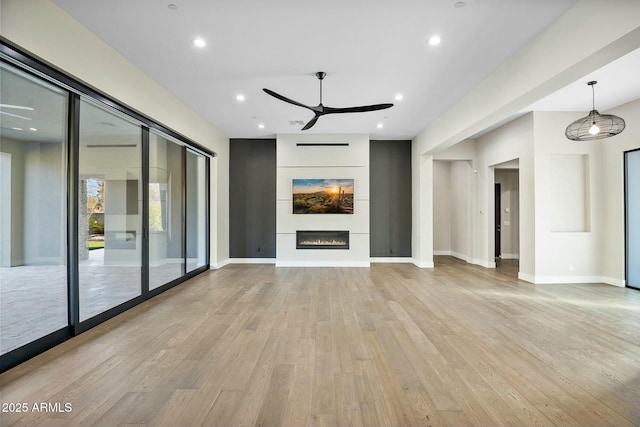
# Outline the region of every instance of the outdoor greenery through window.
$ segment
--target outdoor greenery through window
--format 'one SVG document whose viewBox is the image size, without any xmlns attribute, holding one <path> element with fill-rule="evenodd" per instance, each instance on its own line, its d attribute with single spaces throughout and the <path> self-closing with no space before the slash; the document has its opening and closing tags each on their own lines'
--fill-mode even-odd
<svg viewBox="0 0 640 427">
<path fill-rule="evenodd" d="M 168 185 L 165 183 L 149 183 L 149 228 L 151 232 L 161 232 L 167 230 L 167 191 Z"/>
</svg>

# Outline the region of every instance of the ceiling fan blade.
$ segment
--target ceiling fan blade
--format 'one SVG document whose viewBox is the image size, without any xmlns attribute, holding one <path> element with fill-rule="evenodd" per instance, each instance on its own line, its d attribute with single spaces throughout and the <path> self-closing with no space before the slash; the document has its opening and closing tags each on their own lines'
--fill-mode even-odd
<svg viewBox="0 0 640 427">
<path fill-rule="evenodd" d="M 387 103 L 385 104 L 379 104 L 363 106 L 349 107 L 342 108 L 324 107 L 324 114 L 346 113 L 365 112 L 371 111 L 375 111 L 389 108 L 394 105 L 391 103 Z"/>
<path fill-rule="evenodd" d="M 298 106 L 309 109 L 311 109 L 311 107 L 290 99 L 271 90 L 264 88 L 263 87 L 263 91 L 268 94 L 282 101 Z"/>
<path fill-rule="evenodd" d="M 316 114 L 313 119 L 308 122 L 301 130 L 307 130 L 314 126 L 320 116 L 321 115 Z"/>
</svg>

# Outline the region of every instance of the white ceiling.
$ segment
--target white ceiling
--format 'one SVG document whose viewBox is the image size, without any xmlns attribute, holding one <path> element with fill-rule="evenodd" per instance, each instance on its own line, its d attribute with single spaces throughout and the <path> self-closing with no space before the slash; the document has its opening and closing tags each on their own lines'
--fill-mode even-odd
<svg viewBox="0 0 640 427">
<path fill-rule="evenodd" d="M 309 121 L 314 115 L 310 111 L 281 102 L 264 93 L 261 88 L 267 88 L 307 105 L 318 105 L 319 97 L 315 71 L 327 71 L 323 86 L 323 103 L 328 106 L 341 107 L 391 102 L 397 104 L 390 109 L 376 112 L 323 116 L 308 133 L 368 133 L 375 139 L 411 139 L 536 35 L 566 11 L 577 0 L 465 0 L 466 6 L 457 8 L 454 0 L 404 0 L 393 2 L 386 0 L 164 0 L 53 0 L 61 7 L 220 130 L 230 138 L 259 138 L 300 131 L 301 125 L 291 125 L 289 121 Z M 590 93 L 582 80 L 576 86 L 540 102 L 540 109 L 587 111 L 590 106 Z M 596 90 L 596 104 L 603 111 L 620 102 L 614 99 L 605 75 L 601 73 Z M 640 79 L 627 76 L 637 88 L 624 87 L 618 98 L 640 97 Z M 200 36 L 208 42 L 206 48 L 196 48 L 190 41 Z M 442 36 L 441 45 L 431 47 L 426 41 L 435 34 Z M 243 103 L 235 99 L 239 92 L 247 98 Z M 402 101 L 393 100 L 397 92 L 405 95 Z M 632 69 L 639 70 L 637 55 Z"/>
<path fill-rule="evenodd" d="M 583 111 L 585 116 L 592 108 L 592 91 L 586 82 L 593 81 L 599 82 L 594 86 L 595 96 L 595 108 L 602 112 L 634 100 L 640 98 L 640 48 L 581 78 L 577 81 L 531 105 L 526 111 Z"/>
</svg>

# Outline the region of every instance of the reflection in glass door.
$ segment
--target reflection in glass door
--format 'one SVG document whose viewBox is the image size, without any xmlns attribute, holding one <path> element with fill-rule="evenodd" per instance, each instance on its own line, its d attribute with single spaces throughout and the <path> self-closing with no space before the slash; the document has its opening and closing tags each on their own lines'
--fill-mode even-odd
<svg viewBox="0 0 640 427">
<path fill-rule="evenodd" d="M 183 211 L 183 146 L 153 132 L 150 132 L 149 157 L 149 289 L 153 290 L 184 275 L 184 257 L 183 230 L 184 226 Z"/>
<path fill-rule="evenodd" d="M 83 100 L 80 109 L 79 189 L 78 193 L 79 219 L 79 308 L 80 322 L 88 319 L 118 305 L 141 295 L 142 235 L 142 189 L 141 127 L 93 103 Z"/>
<path fill-rule="evenodd" d="M 66 149 L 67 93 L 39 79 L 33 77 L 3 62 L 0 69 L 0 356 L 49 334 L 68 326 L 67 295 L 67 234 Z"/>
<path fill-rule="evenodd" d="M 186 270 L 189 272 L 206 265 L 206 235 L 207 231 L 206 224 L 207 213 L 206 180 L 206 157 L 187 149 L 186 160 L 187 191 L 186 202 L 186 236 L 187 258 Z"/>
</svg>

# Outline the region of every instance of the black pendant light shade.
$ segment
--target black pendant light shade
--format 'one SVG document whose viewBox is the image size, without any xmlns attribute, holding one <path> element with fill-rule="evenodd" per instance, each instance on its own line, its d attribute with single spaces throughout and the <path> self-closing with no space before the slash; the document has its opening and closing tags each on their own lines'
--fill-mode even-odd
<svg viewBox="0 0 640 427">
<path fill-rule="evenodd" d="M 588 115 L 573 122 L 566 128 L 565 134 L 568 139 L 576 141 L 588 141 L 606 138 L 617 135 L 623 131 L 626 125 L 624 120 L 618 116 L 606 114 L 600 114 L 595 108 L 594 91 L 593 87 L 598 81 L 591 81 L 586 84 L 592 87 L 593 107 Z"/>
</svg>

